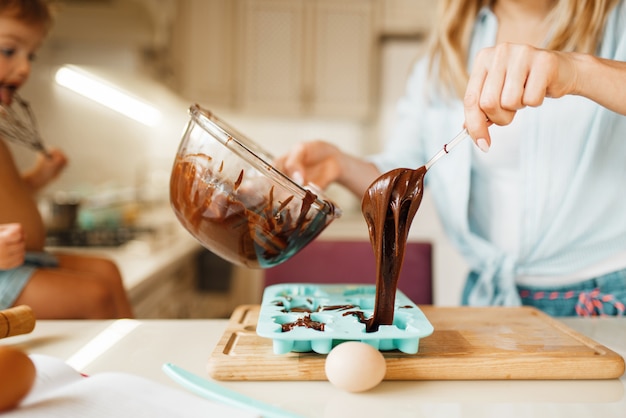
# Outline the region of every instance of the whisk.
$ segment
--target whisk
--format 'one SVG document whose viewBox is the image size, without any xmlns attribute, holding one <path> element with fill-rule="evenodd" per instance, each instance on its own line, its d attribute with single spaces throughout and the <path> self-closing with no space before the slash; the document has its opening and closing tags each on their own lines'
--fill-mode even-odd
<svg viewBox="0 0 626 418">
<path fill-rule="evenodd" d="M 0 104 L 0 135 L 3 139 L 23 145 L 42 153 L 49 158 L 51 156 L 44 145 L 39 132 L 34 114 L 28 102 L 18 95 L 14 95 L 12 105 Z"/>
</svg>

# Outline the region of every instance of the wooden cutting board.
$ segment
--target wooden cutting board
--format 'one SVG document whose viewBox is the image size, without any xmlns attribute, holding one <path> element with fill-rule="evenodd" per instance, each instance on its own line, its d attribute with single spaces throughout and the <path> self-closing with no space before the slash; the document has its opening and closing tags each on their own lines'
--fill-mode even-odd
<svg viewBox="0 0 626 418">
<path fill-rule="evenodd" d="M 532 307 L 441 307 L 419 306 L 434 327 L 434 334 L 421 339 L 418 353 L 411 355 L 397 351 L 383 352 L 388 366 L 385 380 L 445 380 L 524 379 L 607 379 L 620 377 L 625 371 L 625 362 L 617 353 L 571 329 L 559 321 Z M 208 360 L 208 372 L 214 379 L 222 380 L 326 380 L 324 369 L 325 355 L 314 353 L 291 353 L 278 355 L 273 353 L 271 340 L 257 336 L 255 331 L 260 305 L 242 305 L 233 312 L 228 327 Z"/>
</svg>

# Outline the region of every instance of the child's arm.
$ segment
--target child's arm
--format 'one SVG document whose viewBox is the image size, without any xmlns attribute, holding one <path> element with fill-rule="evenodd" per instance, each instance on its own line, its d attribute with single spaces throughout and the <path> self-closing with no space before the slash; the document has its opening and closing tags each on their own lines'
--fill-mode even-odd
<svg viewBox="0 0 626 418">
<path fill-rule="evenodd" d="M 23 174 L 23 179 L 31 188 L 35 192 L 41 189 L 57 177 L 67 164 L 67 158 L 63 152 L 57 149 L 51 149 L 49 152 L 49 156 L 39 155 L 34 167 Z"/>
<path fill-rule="evenodd" d="M 5 270 L 17 267 L 23 264 L 25 253 L 25 239 L 21 224 L 17 223 L 13 223 L 9 224 L 0 224 L 0 270 Z"/>
</svg>

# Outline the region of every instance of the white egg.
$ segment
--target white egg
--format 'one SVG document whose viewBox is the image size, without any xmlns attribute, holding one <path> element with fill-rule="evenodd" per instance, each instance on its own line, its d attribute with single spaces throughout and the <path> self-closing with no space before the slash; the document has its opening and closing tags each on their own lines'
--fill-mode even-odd
<svg viewBox="0 0 626 418">
<path fill-rule="evenodd" d="M 351 392 L 362 392 L 371 389 L 379 384 L 384 378 L 386 371 L 386 363 L 382 354 L 375 348 L 365 343 L 354 341 L 348 341 L 340 344 L 333 348 L 327 356 L 325 363 L 325 370 L 327 378 L 332 384 L 341 389 Z"/>
<path fill-rule="evenodd" d="M 16 407 L 31 389 L 35 381 L 36 371 L 34 364 L 28 355 L 19 349 L 11 346 L 0 346 L 0 416 L 4 412 Z"/>
</svg>

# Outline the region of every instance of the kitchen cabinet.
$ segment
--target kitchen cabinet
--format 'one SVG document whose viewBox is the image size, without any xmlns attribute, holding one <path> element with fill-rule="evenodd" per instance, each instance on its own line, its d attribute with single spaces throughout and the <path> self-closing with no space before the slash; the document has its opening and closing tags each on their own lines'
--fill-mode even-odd
<svg viewBox="0 0 626 418">
<path fill-rule="evenodd" d="M 131 303 L 133 307 L 134 313 L 137 318 L 185 318 L 194 317 L 193 312 L 189 312 L 189 299 L 194 293 L 196 272 L 194 260 L 195 254 L 190 254 L 180 260 L 155 274 L 146 281 L 143 292 L 137 291 L 131 292 Z"/>
<path fill-rule="evenodd" d="M 237 92 L 238 102 L 243 111 L 268 112 L 278 112 L 282 114 L 363 117 L 368 116 L 375 98 L 375 83 L 377 55 L 375 15 L 374 2 L 369 0 L 241 0 L 237 14 L 242 35 L 238 47 L 240 81 Z"/>
<path fill-rule="evenodd" d="M 172 28 L 170 54 L 172 76 L 171 85 L 183 97 L 193 102 L 232 106 L 234 97 L 234 59 L 235 37 L 234 19 L 235 1 L 229 0 L 178 0 L 175 20 Z"/>
<path fill-rule="evenodd" d="M 242 304 L 258 303 L 260 299 L 262 280 L 260 271 L 234 266 L 231 271 L 225 272 L 223 268 L 216 268 L 223 260 L 206 264 L 206 250 L 200 246 L 190 237 L 173 238 L 170 246 L 164 248 L 148 257 L 142 257 L 142 263 L 156 266 L 142 276 L 129 290 L 129 297 L 136 317 L 144 319 L 175 318 L 204 318 L 229 317 L 235 307 Z M 125 260 L 130 254 L 125 257 L 117 257 L 119 265 L 123 271 L 133 271 Z M 228 287 L 207 288 L 207 283 L 214 284 L 228 283 Z M 163 261 L 170 256 L 168 263 Z M 188 245 L 191 241 L 195 245 Z"/>
<path fill-rule="evenodd" d="M 377 70 L 376 0 L 180 0 L 178 7 L 178 14 L 173 30 L 171 54 L 172 58 L 173 86 L 187 99 L 209 105 L 224 105 L 239 112 L 287 116 L 339 116 L 361 118 L 369 116 L 375 102 Z"/>
<path fill-rule="evenodd" d="M 380 24 L 380 31 L 383 36 L 400 37 L 420 37 L 425 35 L 430 29 L 435 18 L 436 6 L 437 1 L 429 0 L 382 0 L 379 2 Z"/>
</svg>

